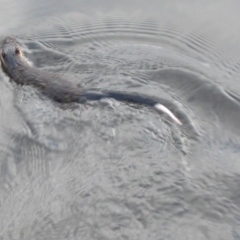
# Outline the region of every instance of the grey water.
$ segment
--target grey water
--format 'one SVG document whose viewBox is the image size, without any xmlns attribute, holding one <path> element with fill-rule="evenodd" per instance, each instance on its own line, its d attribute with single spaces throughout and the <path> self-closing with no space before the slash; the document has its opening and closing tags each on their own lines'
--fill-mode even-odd
<svg viewBox="0 0 240 240">
<path fill-rule="evenodd" d="M 35 1 L 31 0 L 1 0 L 0 17 L 0 42 L 8 35 L 18 39 L 27 57 L 36 67 L 55 72 L 86 88 L 97 88 L 143 94 L 161 99 L 163 104 L 167 103 L 182 122 L 182 127 L 176 124 L 164 114 L 160 114 L 147 107 L 123 103 L 110 99 L 84 104 L 59 104 L 47 98 L 30 86 L 17 86 L 0 70 L 0 239 L 49 239 L 56 239 L 167 240 L 240 239 L 240 54 L 239 1 L 175 0 L 162 1 L 154 0 L 132 0 L 128 1 L 90 0 Z"/>
</svg>

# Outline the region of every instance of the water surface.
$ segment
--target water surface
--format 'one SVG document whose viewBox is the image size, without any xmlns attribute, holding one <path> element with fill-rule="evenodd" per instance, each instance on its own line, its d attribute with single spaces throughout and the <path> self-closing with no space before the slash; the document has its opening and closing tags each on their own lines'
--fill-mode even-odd
<svg viewBox="0 0 240 240">
<path fill-rule="evenodd" d="M 149 108 L 115 101 L 111 99 L 88 103 L 84 105 L 76 104 L 61 105 L 43 96 L 31 87 L 14 85 L 1 71 L 0 76 L 0 171 L 0 235 L 2 239 L 152 239 L 240 239 L 240 205 L 239 196 L 240 164 L 239 160 L 240 146 L 240 77 L 239 59 L 240 53 L 239 2 L 235 0 L 229 1 L 128 1 L 44 1 L 38 2 L 26 0 L 20 2 L 12 0 L 1 1 L 1 40 L 10 35 L 18 38 L 28 59 L 39 68 L 55 72 L 86 88 L 99 88 L 141 93 L 158 98 L 184 122 L 182 126 L 175 125 L 167 116 L 159 114 Z"/>
</svg>

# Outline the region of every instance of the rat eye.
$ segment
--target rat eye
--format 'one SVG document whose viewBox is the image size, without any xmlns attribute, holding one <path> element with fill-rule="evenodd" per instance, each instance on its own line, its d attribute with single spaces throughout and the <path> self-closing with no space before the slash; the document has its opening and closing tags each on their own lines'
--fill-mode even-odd
<svg viewBox="0 0 240 240">
<path fill-rule="evenodd" d="M 15 54 L 17 55 L 20 54 L 20 51 L 17 47 L 15 50 Z"/>
<path fill-rule="evenodd" d="M 5 59 L 6 57 L 6 55 L 3 51 L 2 56 L 2 58 Z"/>
</svg>

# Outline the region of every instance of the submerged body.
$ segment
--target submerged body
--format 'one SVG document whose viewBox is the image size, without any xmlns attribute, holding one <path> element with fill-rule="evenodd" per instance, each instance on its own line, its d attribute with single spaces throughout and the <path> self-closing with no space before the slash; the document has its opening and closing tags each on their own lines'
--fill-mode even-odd
<svg viewBox="0 0 240 240">
<path fill-rule="evenodd" d="M 167 108 L 161 104 L 156 100 L 147 96 L 136 94 L 129 94 L 121 92 L 113 91 L 96 91 L 86 90 L 54 73 L 47 72 L 43 70 L 32 67 L 26 59 L 17 42 L 14 38 L 8 37 L 3 41 L 1 59 L 1 63 L 3 70 L 10 78 L 12 80 L 18 84 L 25 85 L 31 85 L 35 87 L 45 95 L 54 100 L 58 102 L 66 103 L 75 102 L 82 103 L 88 100 L 99 100 L 103 98 L 112 98 L 121 101 L 130 102 L 145 105 L 152 107 L 157 110 L 165 113 L 173 120 L 180 125 L 182 124 L 178 118 Z"/>
</svg>

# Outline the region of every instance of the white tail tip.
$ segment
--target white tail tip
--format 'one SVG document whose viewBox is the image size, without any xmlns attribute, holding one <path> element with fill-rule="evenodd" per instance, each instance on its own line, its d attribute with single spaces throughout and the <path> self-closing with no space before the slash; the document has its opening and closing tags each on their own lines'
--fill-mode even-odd
<svg viewBox="0 0 240 240">
<path fill-rule="evenodd" d="M 154 105 L 154 108 L 159 111 L 163 112 L 169 115 L 169 117 L 171 117 L 177 124 L 182 125 L 181 121 L 167 108 L 161 104 L 158 103 Z"/>
</svg>

